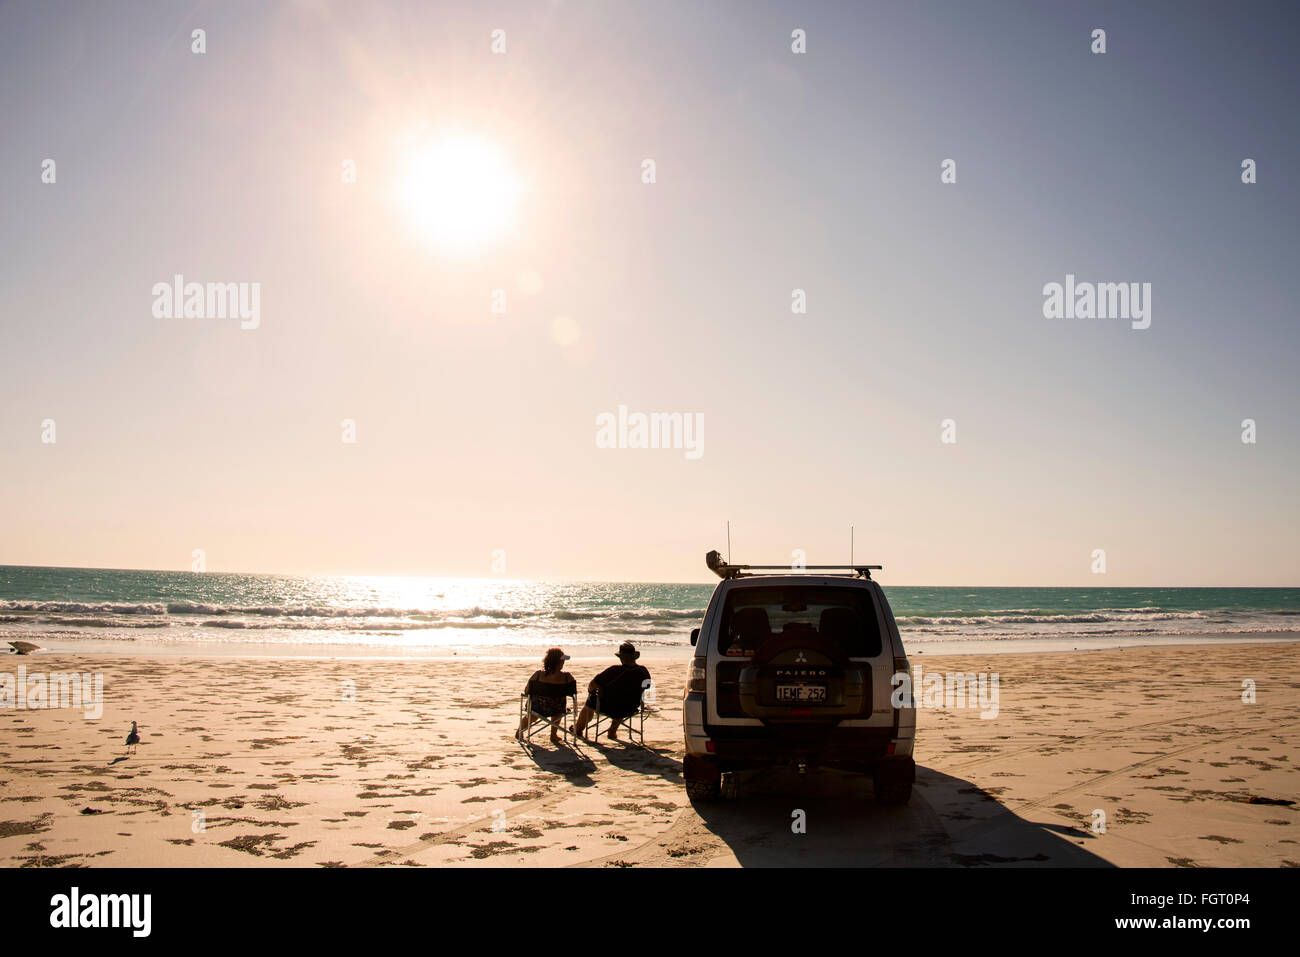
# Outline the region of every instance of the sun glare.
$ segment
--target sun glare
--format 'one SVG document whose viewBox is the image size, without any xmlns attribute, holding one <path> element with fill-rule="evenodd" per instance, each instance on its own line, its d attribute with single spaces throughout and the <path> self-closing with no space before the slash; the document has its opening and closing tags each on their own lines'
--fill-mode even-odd
<svg viewBox="0 0 1300 957">
<path fill-rule="evenodd" d="M 465 137 L 444 139 L 413 154 L 397 198 L 406 211 L 413 229 L 422 237 L 439 246 L 460 249 L 480 246 L 502 236 L 513 226 L 520 185 L 503 152 L 492 143 Z"/>
</svg>

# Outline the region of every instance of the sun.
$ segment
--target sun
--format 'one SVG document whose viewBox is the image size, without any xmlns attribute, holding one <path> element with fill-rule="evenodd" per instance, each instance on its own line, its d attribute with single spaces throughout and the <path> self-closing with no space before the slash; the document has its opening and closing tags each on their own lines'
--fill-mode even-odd
<svg viewBox="0 0 1300 957">
<path fill-rule="evenodd" d="M 482 246 L 506 234 L 515 226 L 516 208 L 521 190 L 519 178 L 509 164 L 503 151 L 493 143 L 467 136 L 449 136 L 413 151 L 398 190 L 398 201 L 405 210 L 412 228 L 421 237 L 442 248 L 463 250 Z"/>
</svg>

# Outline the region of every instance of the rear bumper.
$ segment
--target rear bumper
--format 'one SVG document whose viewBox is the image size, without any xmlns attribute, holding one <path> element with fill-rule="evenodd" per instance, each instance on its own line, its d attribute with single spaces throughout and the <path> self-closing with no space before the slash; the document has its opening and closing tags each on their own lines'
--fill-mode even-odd
<svg viewBox="0 0 1300 957">
<path fill-rule="evenodd" d="M 893 733 L 891 728 L 826 728 L 801 724 L 787 728 L 763 727 L 739 737 L 720 729 L 708 729 L 713 755 L 721 761 L 741 766 L 779 764 L 801 761 L 810 765 L 864 766 L 892 756 Z"/>
<path fill-rule="evenodd" d="M 730 726 L 713 726 L 705 724 L 703 696 L 687 694 L 683 710 L 686 753 L 697 767 L 705 764 L 728 770 L 801 763 L 810 766 L 827 766 L 867 771 L 885 762 L 912 765 L 913 728 L 897 729 L 892 727 L 838 726 L 806 723 Z"/>
</svg>

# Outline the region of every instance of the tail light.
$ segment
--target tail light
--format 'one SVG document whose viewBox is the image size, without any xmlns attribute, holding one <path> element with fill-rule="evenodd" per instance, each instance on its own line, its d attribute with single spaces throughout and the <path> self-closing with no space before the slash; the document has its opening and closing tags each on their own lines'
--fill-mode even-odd
<svg viewBox="0 0 1300 957">
<path fill-rule="evenodd" d="M 687 688 L 688 693 L 693 692 L 704 693 L 706 689 L 706 658 L 692 658 L 688 671 Z"/>
<path fill-rule="evenodd" d="M 896 657 L 893 659 L 894 665 L 894 673 L 899 675 L 903 673 L 911 675 L 911 668 L 909 660 L 905 657 Z"/>
</svg>

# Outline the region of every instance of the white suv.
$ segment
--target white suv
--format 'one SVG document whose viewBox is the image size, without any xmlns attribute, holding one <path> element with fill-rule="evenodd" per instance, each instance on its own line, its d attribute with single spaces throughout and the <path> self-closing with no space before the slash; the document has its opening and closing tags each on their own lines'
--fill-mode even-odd
<svg viewBox="0 0 1300 957">
<path fill-rule="evenodd" d="M 694 651 L 683 701 L 685 753 L 683 774 L 690 799 L 705 800 L 735 793 L 735 771 L 789 764 L 803 774 L 810 767 L 825 766 L 872 773 L 877 801 L 887 804 L 906 804 L 914 778 L 915 710 L 910 699 L 893 708 L 894 674 L 911 672 L 893 615 L 881 587 L 870 578 L 871 566 L 809 566 L 796 572 L 786 566 L 745 566 L 724 564 L 715 550 L 705 560 L 722 579 L 711 598 L 702 626 L 691 633 Z M 840 574 L 822 574 L 828 568 L 840 569 Z"/>
</svg>

